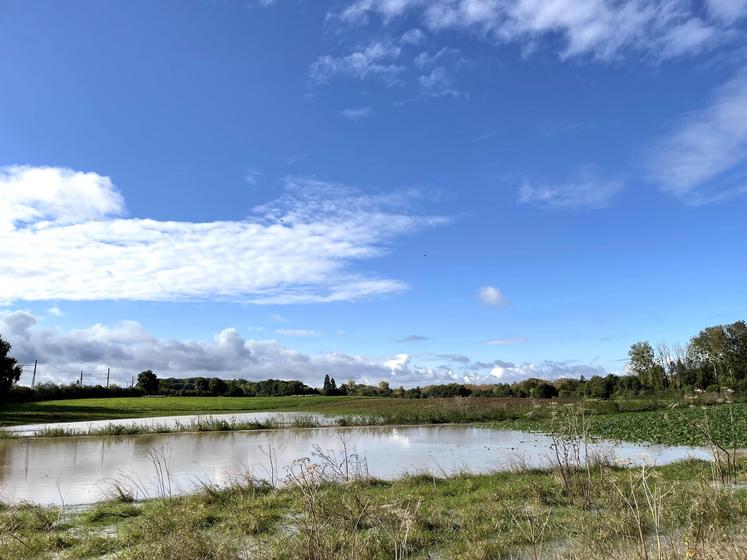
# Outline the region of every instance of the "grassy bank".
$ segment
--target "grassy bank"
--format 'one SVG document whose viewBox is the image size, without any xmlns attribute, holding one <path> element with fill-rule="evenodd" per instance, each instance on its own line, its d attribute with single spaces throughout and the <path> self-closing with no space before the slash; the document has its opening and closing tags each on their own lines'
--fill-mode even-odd
<svg viewBox="0 0 747 560">
<path fill-rule="evenodd" d="M 5 507 L 0 514 L 0 560 L 59 558 L 63 559 L 100 558 L 170 560 L 297 559 L 306 560 L 427 558 L 481 560 L 502 558 L 633 559 L 695 558 L 736 560 L 747 557 L 747 491 L 713 484 L 711 466 L 704 462 L 685 462 L 648 470 L 615 468 L 601 464 L 573 473 L 571 484 L 565 484 L 559 470 L 526 470 L 485 475 L 461 475 L 443 479 L 426 473 L 390 482 L 347 475 L 339 468 L 300 461 L 289 475 L 287 487 L 278 490 L 245 478 L 222 490 L 208 485 L 199 493 L 182 497 L 164 497 L 140 503 L 130 503 L 125 492 L 117 500 L 99 504 L 87 511 L 70 512 L 62 509 L 33 506 Z M 739 465 L 739 476 L 744 478 L 745 464 Z"/>
</svg>

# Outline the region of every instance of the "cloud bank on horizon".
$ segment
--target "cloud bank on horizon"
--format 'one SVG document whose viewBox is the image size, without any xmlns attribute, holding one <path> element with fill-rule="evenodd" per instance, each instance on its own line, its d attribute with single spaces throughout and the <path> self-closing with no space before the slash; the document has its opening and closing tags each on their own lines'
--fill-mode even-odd
<svg viewBox="0 0 747 560">
<path fill-rule="evenodd" d="M 79 371 L 100 376 L 112 367 L 112 381 L 125 385 L 139 371 L 152 368 L 161 377 L 181 377 L 196 376 L 252 379 L 256 380 L 272 378 L 300 380 L 312 386 L 319 386 L 326 373 L 342 382 L 352 379 L 360 383 L 374 384 L 386 379 L 393 387 L 448 383 L 488 383 L 517 381 L 530 376 L 547 379 L 605 374 L 603 367 L 567 361 L 546 361 L 535 363 L 516 363 L 500 360 L 474 361 L 462 355 L 398 354 L 391 356 L 361 356 L 338 351 L 307 354 L 288 347 L 273 339 L 267 340 L 245 339 L 236 328 L 225 328 L 209 340 L 172 340 L 155 337 L 136 321 L 122 321 L 113 325 L 96 324 L 87 328 L 64 331 L 58 328 L 39 326 L 39 317 L 24 311 L 14 311 L 0 314 L 0 331 L 13 344 L 14 354 L 23 362 L 39 361 L 38 382 L 70 383 L 76 381 Z M 29 383 L 30 372 L 26 371 L 22 382 Z M 432 361 L 440 362 L 435 365 L 425 365 Z"/>
</svg>

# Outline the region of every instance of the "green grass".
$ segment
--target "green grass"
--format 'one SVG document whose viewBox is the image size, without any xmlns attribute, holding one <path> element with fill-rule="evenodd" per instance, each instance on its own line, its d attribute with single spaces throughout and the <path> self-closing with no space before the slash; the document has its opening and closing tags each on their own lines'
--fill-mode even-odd
<svg viewBox="0 0 747 560">
<path fill-rule="evenodd" d="M 106 555 L 120 559 L 179 560 L 235 560 L 248 557 L 269 560 L 363 560 L 449 558 L 468 560 L 531 557 L 532 539 L 542 558 L 584 560 L 640 558 L 638 528 L 644 532 L 650 558 L 685 558 L 685 549 L 695 547 L 697 554 L 686 557 L 737 560 L 747 556 L 747 490 L 730 490 L 712 485 L 710 466 L 706 462 L 689 461 L 648 470 L 643 489 L 641 471 L 599 466 L 591 470 L 589 491 L 583 498 L 567 493 L 555 473 L 546 469 L 441 478 L 425 473 L 392 481 L 363 479 L 346 482 L 315 479 L 277 490 L 262 485 L 246 484 L 219 490 L 209 487 L 190 496 L 156 499 L 140 503 L 104 502 L 84 512 L 62 512 L 58 509 L 24 505 L 0 510 L 0 560 L 98 558 Z M 675 549 L 671 555 L 654 555 L 655 535 L 663 535 L 664 546 Z M 647 508 L 645 491 L 657 498 L 659 525 Z M 636 516 L 624 499 L 634 495 L 642 508 Z M 538 533 L 546 518 L 545 531 Z M 537 539 L 528 538 L 534 530 Z"/>
</svg>

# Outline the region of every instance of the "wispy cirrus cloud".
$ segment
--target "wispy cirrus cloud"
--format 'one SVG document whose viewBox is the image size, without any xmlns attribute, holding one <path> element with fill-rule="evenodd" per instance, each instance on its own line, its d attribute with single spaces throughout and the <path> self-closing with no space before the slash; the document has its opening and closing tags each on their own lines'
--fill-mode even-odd
<svg viewBox="0 0 747 560">
<path fill-rule="evenodd" d="M 351 108 L 345 109 L 341 111 L 341 115 L 345 118 L 351 121 L 356 122 L 366 118 L 372 114 L 372 110 L 371 107 L 364 107 L 360 108 Z"/>
<path fill-rule="evenodd" d="M 397 61 L 401 52 L 401 48 L 395 44 L 378 41 L 372 41 L 367 45 L 342 56 L 325 55 L 320 57 L 311 65 L 310 76 L 315 83 L 325 83 L 340 75 L 358 79 L 365 79 L 371 77 L 377 78 L 389 86 L 397 84 L 400 80 L 400 76 L 407 68 Z"/>
<path fill-rule="evenodd" d="M 600 60 L 608 60 L 626 54 L 633 53 L 657 59 L 666 59 L 699 52 L 729 38 L 729 28 L 747 12 L 744 0 L 708 0 L 708 9 L 704 11 L 689 1 L 680 0 L 398 0 L 354 0 L 338 11 L 328 14 L 327 21 L 337 25 L 369 25 L 379 20 L 387 24 L 398 18 L 414 17 L 433 33 L 452 30 L 467 31 L 500 43 L 517 42 L 536 50 L 539 41 L 558 49 L 561 58 L 586 56 Z"/>
<path fill-rule="evenodd" d="M 707 107 L 689 113 L 666 135 L 659 139 L 649 154 L 647 165 L 649 175 L 664 191 L 678 196 L 693 204 L 717 200 L 742 192 L 747 192 L 747 71 L 742 71 L 720 87 Z"/>
<path fill-rule="evenodd" d="M 591 166 L 586 166 L 579 169 L 573 179 L 564 182 L 552 183 L 537 183 L 526 179 L 517 191 L 517 202 L 524 204 L 535 204 L 548 207 L 571 209 L 597 209 L 607 207 L 610 203 L 624 188 L 624 181 L 612 179 L 603 178 L 598 170 Z"/>
<path fill-rule="evenodd" d="M 276 329 L 276 333 L 282 336 L 295 337 L 312 337 L 323 336 L 324 332 L 315 330 L 307 329 Z"/>
<path fill-rule="evenodd" d="M 483 344 L 495 346 L 501 346 L 523 344 L 528 341 L 525 337 L 510 337 L 508 338 L 499 338 L 487 339 L 483 341 Z"/>
<path fill-rule="evenodd" d="M 618 181 L 574 181 L 562 184 L 547 184 L 537 185 L 527 181 L 519 188 L 517 200 L 521 203 L 533 203 L 555 208 L 586 208 L 595 209 L 607 207 L 610 202 L 623 188 L 623 183 Z"/>
<path fill-rule="evenodd" d="M 278 199 L 254 208 L 244 220 L 197 223 L 121 217 L 125 213 L 124 198 L 108 177 L 65 169 L 16 166 L 0 169 L 0 257 L 5 266 L 0 269 L 0 301 L 129 300 L 165 301 L 218 299 L 260 304 L 347 301 L 402 291 L 408 286 L 396 279 L 359 274 L 352 268 L 355 262 L 384 254 L 389 241 L 422 229 L 448 223 L 445 217 L 418 214 L 411 209 L 418 195 L 414 191 L 371 195 L 344 185 L 296 176 L 284 179 L 284 193 Z"/>
<path fill-rule="evenodd" d="M 413 334 L 398 340 L 395 342 L 402 343 L 414 343 L 423 342 L 429 340 L 429 337 Z"/>
</svg>

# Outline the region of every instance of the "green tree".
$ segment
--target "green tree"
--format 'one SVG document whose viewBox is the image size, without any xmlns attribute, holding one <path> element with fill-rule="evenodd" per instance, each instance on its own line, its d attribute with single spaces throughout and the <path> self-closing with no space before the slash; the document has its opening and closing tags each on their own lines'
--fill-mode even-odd
<svg viewBox="0 0 747 560">
<path fill-rule="evenodd" d="M 151 370 L 146 370 L 139 373 L 137 379 L 137 386 L 143 390 L 147 394 L 157 394 L 159 386 L 159 382 L 157 377 L 155 373 Z"/>
<path fill-rule="evenodd" d="M 22 370 L 21 366 L 17 362 L 17 360 L 9 355 L 12 345 L 0 336 L 0 398 L 6 396 L 9 392 L 11 388 L 20 378 Z"/>
<path fill-rule="evenodd" d="M 696 362 L 700 365 L 709 369 L 716 382 L 723 385 L 728 384 L 736 384 L 747 377 L 747 323 L 743 321 L 738 321 L 732 324 L 712 326 L 701 330 L 699 334 L 691 339 L 689 348 Z"/>
<path fill-rule="evenodd" d="M 378 388 L 382 396 L 390 396 L 392 392 L 389 382 L 385 380 L 381 380 L 378 384 Z"/>
<path fill-rule="evenodd" d="M 227 390 L 227 385 L 225 381 L 219 378 L 211 378 L 209 382 L 209 390 L 211 394 L 216 395 L 224 395 Z"/>
<path fill-rule="evenodd" d="M 636 343 L 632 345 L 629 351 L 629 359 L 628 368 L 630 372 L 638 377 L 642 385 L 647 389 L 660 390 L 664 388 L 665 382 L 665 372 L 663 367 L 656 362 L 654 349 L 648 341 Z"/>
</svg>

